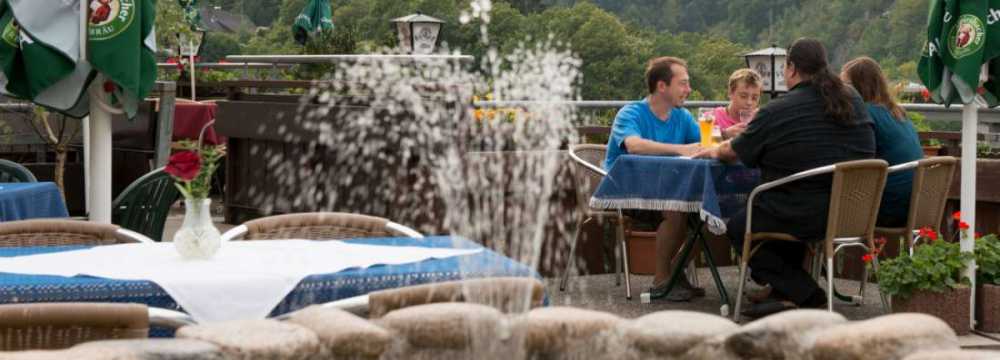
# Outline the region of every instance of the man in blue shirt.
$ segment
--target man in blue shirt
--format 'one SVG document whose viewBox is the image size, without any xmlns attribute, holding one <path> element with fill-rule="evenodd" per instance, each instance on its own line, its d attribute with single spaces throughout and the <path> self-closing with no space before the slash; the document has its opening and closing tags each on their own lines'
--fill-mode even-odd
<svg viewBox="0 0 1000 360">
<path fill-rule="evenodd" d="M 618 156 L 625 154 L 689 156 L 701 151 L 699 127 L 690 112 L 681 107 L 691 91 L 690 81 L 685 60 L 673 57 L 659 57 L 649 61 L 646 70 L 646 81 L 649 93 L 645 99 L 626 105 L 617 113 L 607 147 L 607 154 L 604 165 L 606 170 L 611 168 Z M 669 294 L 665 294 L 665 286 L 670 276 L 671 263 L 677 254 L 686 236 L 686 213 L 670 211 L 656 212 L 650 211 L 631 211 L 627 214 L 637 221 L 659 223 L 656 232 L 656 247 L 657 261 L 651 298 L 665 297 L 673 301 L 686 301 L 695 296 L 704 296 L 704 290 L 690 285 L 683 276 L 679 285 Z"/>
</svg>

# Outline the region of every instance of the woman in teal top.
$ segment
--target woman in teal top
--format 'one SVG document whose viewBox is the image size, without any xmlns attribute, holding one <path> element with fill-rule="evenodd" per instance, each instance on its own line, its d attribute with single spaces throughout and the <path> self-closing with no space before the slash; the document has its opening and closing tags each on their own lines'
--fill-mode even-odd
<svg viewBox="0 0 1000 360">
<path fill-rule="evenodd" d="M 869 57 L 860 57 L 845 64 L 842 69 L 841 78 L 857 90 L 866 103 L 869 114 L 875 124 L 876 146 L 876 156 L 888 162 L 890 166 L 917 160 L 923 157 L 922 149 L 914 126 L 907 118 L 905 112 L 896 102 L 889 93 L 886 79 L 878 63 Z M 878 218 L 878 226 L 899 227 L 906 225 L 912 186 L 913 170 L 889 174 L 885 188 Z"/>
</svg>

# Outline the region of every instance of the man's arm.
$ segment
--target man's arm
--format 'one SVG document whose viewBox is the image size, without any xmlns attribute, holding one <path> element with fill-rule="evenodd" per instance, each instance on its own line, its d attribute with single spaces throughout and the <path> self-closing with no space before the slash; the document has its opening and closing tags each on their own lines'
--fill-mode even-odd
<svg viewBox="0 0 1000 360">
<path fill-rule="evenodd" d="M 738 160 L 738 156 L 732 148 L 731 141 L 725 141 L 716 147 L 702 150 L 693 155 L 694 158 L 715 158 L 725 162 L 734 162 Z"/>
<path fill-rule="evenodd" d="M 697 143 L 683 145 L 662 143 L 645 139 L 638 136 L 631 136 L 624 139 L 624 144 L 629 154 L 654 155 L 668 155 L 691 156 L 700 151 L 702 147 Z"/>
</svg>

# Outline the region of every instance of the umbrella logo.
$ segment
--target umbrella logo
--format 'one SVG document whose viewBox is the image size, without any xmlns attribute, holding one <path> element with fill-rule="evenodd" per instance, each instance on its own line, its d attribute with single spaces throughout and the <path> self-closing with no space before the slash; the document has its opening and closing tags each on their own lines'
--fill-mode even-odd
<svg viewBox="0 0 1000 360">
<path fill-rule="evenodd" d="M 18 43 L 20 29 L 19 25 L 16 21 L 12 20 L 4 28 L 0 36 L 3 40 L 5 42 L 12 47 L 19 47 L 19 41 Z"/>
<path fill-rule="evenodd" d="M 115 37 L 130 26 L 135 17 L 134 13 L 136 9 L 134 0 L 90 0 L 90 14 L 88 23 L 88 32 L 91 40 L 101 41 L 111 39 Z"/>
<path fill-rule="evenodd" d="M 983 22 L 975 15 L 966 14 L 961 16 L 950 32 L 948 44 L 950 52 L 955 59 L 959 59 L 971 55 L 980 51 L 983 47 L 985 38 L 985 34 Z"/>
</svg>

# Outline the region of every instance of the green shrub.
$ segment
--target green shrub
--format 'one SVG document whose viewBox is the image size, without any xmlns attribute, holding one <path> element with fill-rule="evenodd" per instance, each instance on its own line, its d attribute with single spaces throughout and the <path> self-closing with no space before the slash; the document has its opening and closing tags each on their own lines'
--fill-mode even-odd
<svg viewBox="0 0 1000 360">
<path fill-rule="evenodd" d="M 963 275 L 966 261 L 973 259 L 973 254 L 966 252 L 962 252 L 958 243 L 950 243 L 939 239 L 928 244 L 918 246 L 912 256 L 902 255 L 896 258 L 887 260 L 881 263 L 878 273 L 878 280 L 881 291 L 892 296 L 907 297 L 920 290 L 940 292 L 969 285 L 969 279 Z"/>
<path fill-rule="evenodd" d="M 982 284 L 989 284 L 1000 285 L 1000 241 L 994 233 L 975 240 L 975 256 L 978 268 L 977 275 L 977 283 Z"/>
</svg>

